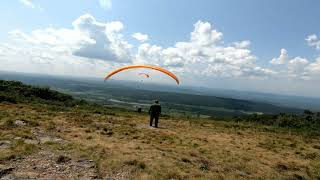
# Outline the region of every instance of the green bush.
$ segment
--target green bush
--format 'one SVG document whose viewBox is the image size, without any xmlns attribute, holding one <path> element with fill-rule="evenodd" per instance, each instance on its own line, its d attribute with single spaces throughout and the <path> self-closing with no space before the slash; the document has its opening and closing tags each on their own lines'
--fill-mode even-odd
<svg viewBox="0 0 320 180">
<path fill-rule="evenodd" d="M 70 95 L 64 94 L 57 91 L 51 90 L 50 88 L 46 87 L 37 87 L 23 84 L 22 82 L 14 81 L 10 81 L 0 80 L 0 102 L 18 103 L 25 102 L 40 103 L 51 104 L 61 106 L 66 106 L 71 107 L 77 105 L 83 105 L 87 103 L 83 100 L 79 100 L 75 99 Z"/>
<path fill-rule="evenodd" d="M 290 114 L 281 113 L 277 115 L 273 115 L 263 114 L 262 115 L 254 114 L 243 116 L 235 117 L 231 120 L 238 122 L 250 122 L 271 126 L 273 126 L 285 128 L 290 128 L 308 130 L 313 130 L 317 131 L 320 127 L 320 118 L 319 113 L 315 113 L 305 109 L 304 114 L 300 115 L 296 115 Z"/>
</svg>

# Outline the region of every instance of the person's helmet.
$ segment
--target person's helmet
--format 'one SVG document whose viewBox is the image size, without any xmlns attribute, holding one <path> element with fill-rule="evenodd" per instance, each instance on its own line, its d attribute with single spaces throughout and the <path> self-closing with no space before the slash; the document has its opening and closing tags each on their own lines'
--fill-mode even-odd
<svg viewBox="0 0 320 180">
<path fill-rule="evenodd" d="M 160 102 L 157 100 L 153 101 L 157 104 Z"/>
</svg>

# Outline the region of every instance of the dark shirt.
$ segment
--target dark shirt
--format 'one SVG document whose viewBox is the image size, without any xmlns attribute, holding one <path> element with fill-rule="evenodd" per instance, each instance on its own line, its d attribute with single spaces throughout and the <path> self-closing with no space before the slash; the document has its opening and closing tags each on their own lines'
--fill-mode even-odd
<svg viewBox="0 0 320 180">
<path fill-rule="evenodd" d="M 159 116 L 161 113 L 161 105 L 159 104 L 154 104 L 152 105 L 151 105 L 149 110 L 149 114 L 155 116 Z"/>
</svg>

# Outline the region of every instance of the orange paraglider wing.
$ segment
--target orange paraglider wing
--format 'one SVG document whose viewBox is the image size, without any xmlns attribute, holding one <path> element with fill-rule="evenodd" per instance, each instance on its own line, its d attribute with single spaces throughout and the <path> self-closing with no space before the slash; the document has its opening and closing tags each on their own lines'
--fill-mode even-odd
<svg viewBox="0 0 320 180">
<path fill-rule="evenodd" d="M 104 79 L 105 80 L 109 79 L 109 78 L 115 74 L 124 70 L 130 69 L 141 68 L 147 68 L 159 71 L 164 73 L 173 78 L 177 83 L 178 84 L 179 84 L 179 80 L 176 75 L 175 75 L 169 71 L 163 68 L 155 66 L 149 65 L 132 65 L 128 66 L 122 67 L 109 73 Z"/>
<path fill-rule="evenodd" d="M 143 75 L 147 77 L 148 79 L 150 76 L 151 75 L 144 73 L 139 73 L 139 75 Z"/>
</svg>

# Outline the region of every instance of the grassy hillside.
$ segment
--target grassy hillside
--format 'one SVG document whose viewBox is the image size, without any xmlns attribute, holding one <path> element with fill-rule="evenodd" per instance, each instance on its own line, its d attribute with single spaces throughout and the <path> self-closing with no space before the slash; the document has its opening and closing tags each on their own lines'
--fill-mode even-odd
<svg viewBox="0 0 320 180">
<path fill-rule="evenodd" d="M 86 103 L 83 101 L 75 100 L 72 96 L 60 93 L 56 91 L 52 90 L 51 90 L 47 87 L 36 87 L 28 85 L 23 84 L 22 82 L 16 81 L 8 81 L 0 80 L 0 102 L 7 101 L 5 102 L 16 103 L 38 103 L 51 104 L 69 106 L 73 106 L 77 104 Z"/>
<path fill-rule="evenodd" d="M 314 134 L 288 127 L 268 126 L 262 123 L 250 121 L 244 122 L 235 120 L 230 122 L 167 116 L 160 119 L 160 128 L 156 129 L 148 126 L 148 116 L 126 110 L 94 105 L 85 102 L 46 88 L 27 86 L 17 82 L 1 81 L 0 124 L 0 178 L 80 179 L 80 177 L 86 179 L 315 179 L 320 178 L 320 137 Z"/>
</svg>

